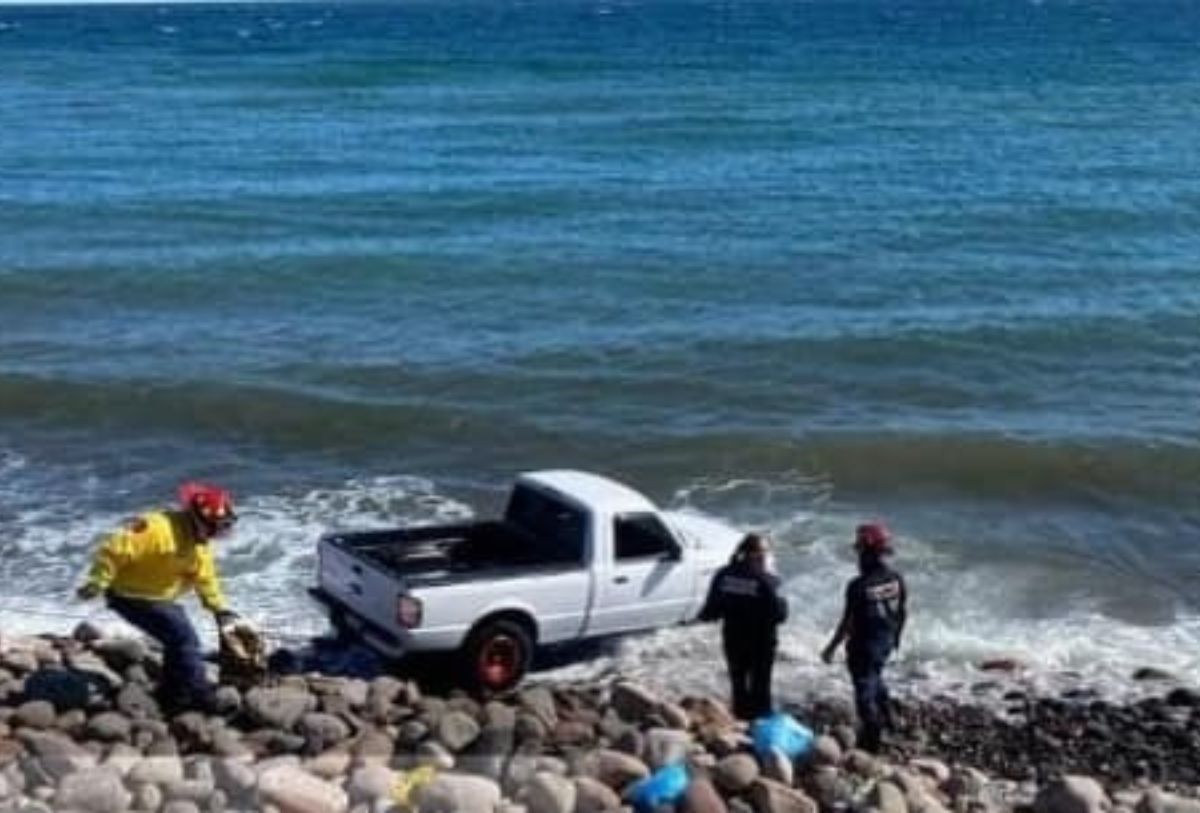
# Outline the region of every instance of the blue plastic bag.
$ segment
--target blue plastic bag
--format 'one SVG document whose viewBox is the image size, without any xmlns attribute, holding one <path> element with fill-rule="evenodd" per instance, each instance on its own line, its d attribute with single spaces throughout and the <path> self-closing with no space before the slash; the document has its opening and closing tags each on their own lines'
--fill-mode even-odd
<svg viewBox="0 0 1200 813">
<path fill-rule="evenodd" d="M 789 715 L 778 712 L 756 720 L 752 726 L 751 735 L 755 751 L 760 758 L 764 758 L 772 751 L 777 751 L 787 758 L 793 760 L 803 755 L 813 746 L 814 736 L 813 732 Z"/>
<path fill-rule="evenodd" d="M 686 791 L 691 778 L 684 763 L 678 762 L 663 767 L 648 777 L 639 781 L 628 790 L 626 799 L 639 811 L 649 811 L 663 804 L 674 804 Z"/>
</svg>

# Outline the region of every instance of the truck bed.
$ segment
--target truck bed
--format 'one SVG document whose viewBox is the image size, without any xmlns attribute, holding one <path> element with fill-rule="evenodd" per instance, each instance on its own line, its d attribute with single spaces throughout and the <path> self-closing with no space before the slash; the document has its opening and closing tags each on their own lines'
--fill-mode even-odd
<svg viewBox="0 0 1200 813">
<path fill-rule="evenodd" d="M 357 559 L 363 560 L 392 575 L 418 581 L 434 581 L 449 577 L 468 577 L 495 570 L 556 568 L 579 563 L 564 556 L 564 551 L 533 540 L 518 528 L 503 521 L 479 522 L 340 534 L 329 538 L 331 543 Z"/>
</svg>

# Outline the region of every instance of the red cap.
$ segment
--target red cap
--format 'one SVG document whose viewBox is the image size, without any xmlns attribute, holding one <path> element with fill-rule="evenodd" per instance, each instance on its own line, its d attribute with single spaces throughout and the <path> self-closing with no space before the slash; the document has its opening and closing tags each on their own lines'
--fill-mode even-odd
<svg viewBox="0 0 1200 813">
<path fill-rule="evenodd" d="M 890 542 L 891 536 L 885 525 L 877 522 L 861 524 L 857 527 L 855 537 L 855 546 L 860 550 L 879 554 L 892 553 Z"/>
</svg>

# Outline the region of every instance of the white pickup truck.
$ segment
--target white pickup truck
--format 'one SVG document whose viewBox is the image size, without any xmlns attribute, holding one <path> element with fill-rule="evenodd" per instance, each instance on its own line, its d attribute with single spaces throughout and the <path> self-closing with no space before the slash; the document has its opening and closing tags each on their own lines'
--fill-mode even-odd
<svg viewBox="0 0 1200 813">
<path fill-rule="evenodd" d="M 319 540 L 319 585 L 310 593 L 327 607 L 334 628 L 359 638 L 384 655 L 395 659 L 409 652 L 457 651 L 471 684 L 487 693 L 505 690 L 521 680 L 538 646 L 691 622 L 701 609 L 713 572 L 727 561 L 742 534 L 727 525 L 696 515 L 658 510 L 647 498 L 628 487 L 599 475 L 567 470 L 528 472 L 517 478 L 502 519 L 459 524 L 330 534 Z"/>
</svg>

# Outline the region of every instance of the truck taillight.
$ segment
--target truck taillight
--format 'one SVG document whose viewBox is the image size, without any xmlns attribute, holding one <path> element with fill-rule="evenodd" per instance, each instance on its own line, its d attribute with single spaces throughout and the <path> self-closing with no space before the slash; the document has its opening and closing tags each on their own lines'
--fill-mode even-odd
<svg viewBox="0 0 1200 813">
<path fill-rule="evenodd" d="M 411 629 L 419 626 L 422 620 L 422 603 L 417 599 L 411 596 L 404 595 L 399 597 L 397 605 L 397 621 L 403 627 Z"/>
</svg>

